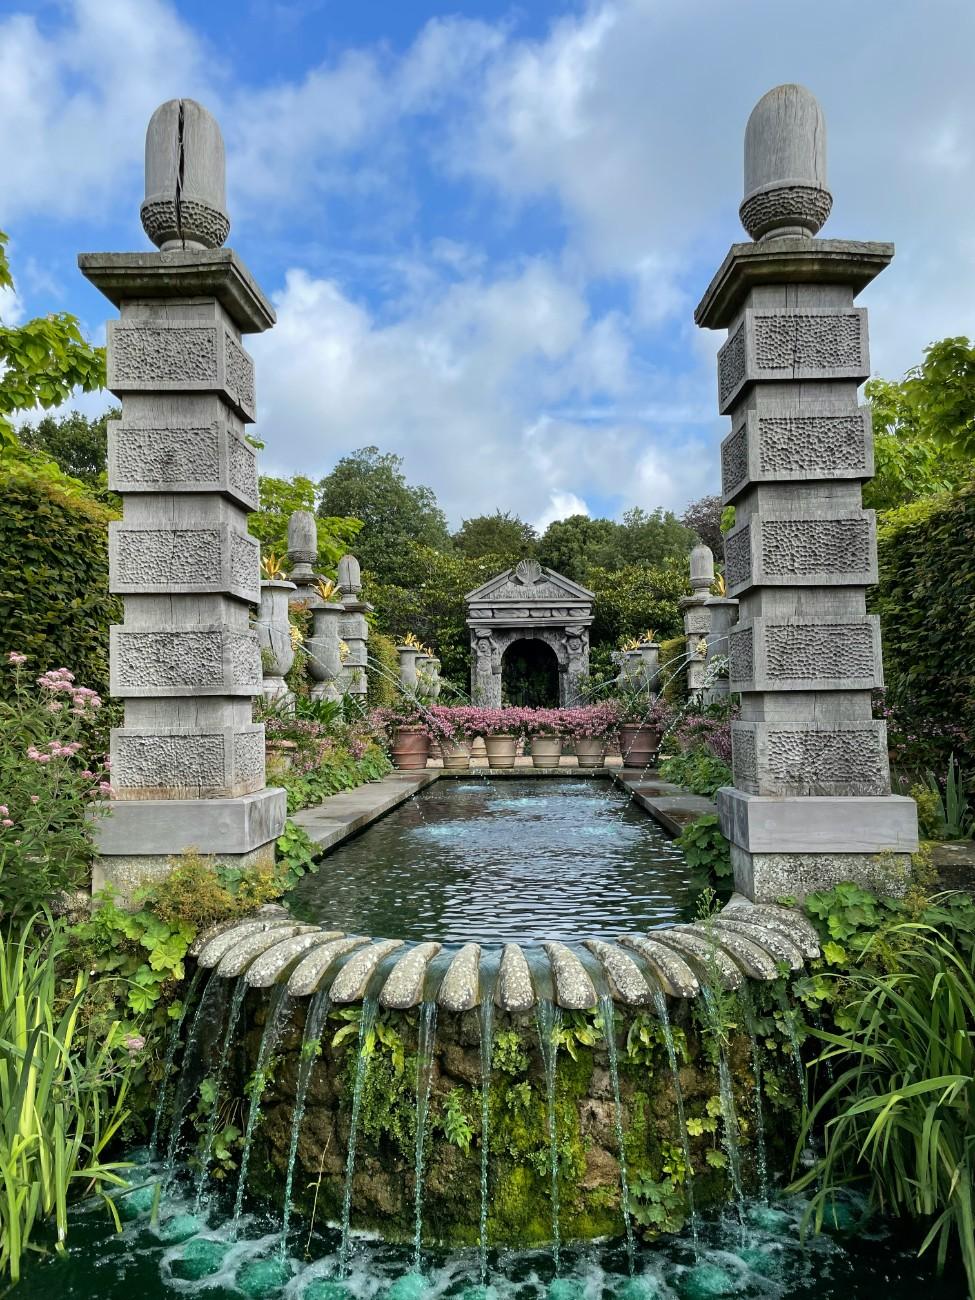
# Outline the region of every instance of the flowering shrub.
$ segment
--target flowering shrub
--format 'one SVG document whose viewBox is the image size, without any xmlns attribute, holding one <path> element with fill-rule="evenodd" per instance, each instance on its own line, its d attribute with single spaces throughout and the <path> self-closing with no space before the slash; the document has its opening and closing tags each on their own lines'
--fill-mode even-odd
<svg viewBox="0 0 975 1300">
<path fill-rule="evenodd" d="M 615 736 L 619 723 L 619 710 L 616 702 L 609 700 L 594 704 L 561 710 L 561 734 L 572 739 L 601 739 Z"/>
<path fill-rule="evenodd" d="M 732 755 L 731 750 L 731 718 L 710 716 L 706 714 L 693 714 L 686 717 L 677 724 L 672 733 L 674 740 L 682 752 L 703 751 L 730 765 Z"/>
<path fill-rule="evenodd" d="M 65 668 L 47 671 L 30 684 L 26 656 L 13 650 L 6 654 L 6 667 L 13 679 L 11 696 L 0 703 L 0 910 L 5 913 L 44 906 L 56 892 L 82 884 L 88 876 L 93 850 L 91 804 L 111 794 L 107 759 L 96 753 L 95 724 L 102 702 L 96 691 L 76 684 L 72 673 Z"/>
</svg>

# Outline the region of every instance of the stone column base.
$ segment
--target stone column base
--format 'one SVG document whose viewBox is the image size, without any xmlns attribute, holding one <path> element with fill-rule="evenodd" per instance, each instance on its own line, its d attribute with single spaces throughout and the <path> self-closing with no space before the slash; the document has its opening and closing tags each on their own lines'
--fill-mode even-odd
<svg viewBox="0 0 975 1300">
<path fill-rule="evenodd" d="M 169 874 L 175 857 L 192 850 L 224 864 L 239 867 L 273 865 L 276 838 L 282 833 L 286 818 L 286 793 L 282 788 L 270 787 L 239 798 L 171 800 L 115 800 L 108 802 L 107 815 L 99 815 L 94 827 L 98 856 L 93 868 L 93 893 L 111 883 L 127 900 L 140 885 Z"/>
<path fill-rule="evenodd" d="M 911 854 L 890 851 L 874 854 L 850 853 L 752 853 L 732 843 L 731 854 L 736 891 L 756 903 L 799 902 L 806 894 L 832 888 L 840 883 L 851 881 L 878 894 L 899 897 L 905 893 L 911 866 Z"/>
</svg>

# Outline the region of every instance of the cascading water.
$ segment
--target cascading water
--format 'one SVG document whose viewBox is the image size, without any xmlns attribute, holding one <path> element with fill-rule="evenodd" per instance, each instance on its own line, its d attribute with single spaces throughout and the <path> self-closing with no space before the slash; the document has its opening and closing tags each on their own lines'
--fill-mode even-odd
<svg viewBox="0 0 975 1300">
<path fill-rule="evenodd" d="M 374 1028 L 378 1009 L 378 995 L 374 994 L 363 999 L 358 1040 L 357 1055 L 346 1163 L 341 1226 L 341 1241 L 338 1267 L 339 1277 L 345 1277 L 348 1269 L 351 1230 L 350 1226 L 355 1158 L 360 1109 L 369 1056 L 369 1041 Z"/>
<path fill-rule="evenodd" d="M 192 1067 L 203 1028 L 210 1021 L 209 1012 L 219 1005 L 221 1009 L 220 1020 L 228 989 L 227 981 L 216 977 L 216 973 L 211 973 L 192 1018 L 183 1054 L 180 1081 L 175 1093 L 173 1110 L 165 1159 L 167 1173 L 173 1170 L 177 1148 L 182 1129 L 181 1120 L 191 1093 L 193 1076 Z"/>
<path fill-rule="evenodd" d="M 318 989 L 307 1009 L 300 1059 L 290 1137 L 286 1176 L 281 1237 L 279 1253 L 282 1261 L 286 1255 L 292 1205 L 295 1161 L 312 1072 L 317 1056 L 322 1033 L 328 1016 L 330 1005 L 329 989 Z"/>
<path fill-rule="evenodd" d="M 746 1030 L 749 1036 L 754 1080 L 754 1089 L 753 1093 L 756 1131 L 756 1167 L 758 1175 L 760 1198 L 767 1203 L 769 1196 L 769 1182 L 764 1113 L 762 1097 L 762 1073 L 759 1047 L 756 1029 L 754 1004 L 749 986 L 746 981 L 742 986 L 739 994 Z"/>
<path fill-rule="evenodd" d="M 537 1026 L 545 1073 L 547 1121 L 549 1139 L 552 1219 L 552 1251 L 556 1276 L 560 1267 L 560 1227 L 559 1164 L 556 1122 L 556 1095 L 555 1091 L 557 1062 L 558 1034 L 561 1022 L 561 1011 L 550 998 L 539 999 L 537 1006 Z"/>
<path fill-rule="evenodd" d="M 489 1204 L 489 1138 L 490 1116 L 490 1088 L 492 1071 L 494 1011 L 494 996 L 497 974 L 495 969 L 489 975 L 482 977 L 479 1012 L 480 1044 L 481 1122 L 479 1242 L 481 1285 L 485 1284 L 487 1279 L 488 1257 L 487 1233 Z"/>
<path fill-rule="evenodd" d="M 779 1005 L 782 1012 L 782 1018 L 789 1039 L 792 1057 L 795 1068 L 798 1086 L 800 1103 L 804 1112 L 808 1106 L 807 1084 L 805 1067 L 802 1058 L 796 1023 L 796 1009 L 790 1005 L 786 988 L 782 985 L 778 992 Z"/>
<path fill-rule="evenodd" d="M 651 984 L 655 1009 L 664 1037 L 673 1083 L 683 1157 L 686 1170 L 685 1185 L 692 1237 L 696 1254 L 699 1240 L 699 1228 L 694 1196 L 694 1177 L 689 1136 L 686 1124 L 683 1094 L 675 1045 L 666 996 L 655 980 Z"/>
<path fill-rule="evenodd" d="M 229 1058 L 233 1037 L 248 987 L 245 976 L 238 976 L 234 988 L 227 1023 L 217 1070 L 214 1080 L 214 1095 L 212 1108 L 207 1127 L 197 1185 L 194 1212 L 198 1214 L 202 1206 L 209 1173 L 209 1164 L 213 1149 L 220 1117 L 220 1094 Z"/>
<path fill-rule="evenodd" d="M 422 1238 L 422 1215 L 425 1142 L 433 1071 L 433 1057 L 436 1037 L 437 1005 L 435 1000 L 429 999 L 423 1002 L 420 1013 L 416 1083 L 416 1127 L 414 1205 L 415 1209 L 414 1226 L 414 1270 L 419 1272 Z"/>
<path fill-rule="evenodd" d="M 286 984 L 282 983 L 274 988 L 260 1045 L 256 1067 L 252 1082 L 252 1090 L 246 1126 L 233 1214 L 231 1233 L 232 1239 L 236 1239 L 241 1217 L 254 1132 L 266 1081 L 268 1063 L 275 1047 L 288 1010 L 291 1004 Z"/>
<path fill-rule="evenodd" d="M 702 983 L 701 994 L 706 1011 L 709 1031 L 717 1049 L 717 1062 L 722 1120 L 722 1142 L 728 1162 L 729 1174 L 740 1220 L 744 1222 L 744 1196 L 741 1172 L 739 1137 L 740 1133 L 729 1066 L 724 1044 L 724 1029 L 718 1003 L 712 988 Z"/>
<path fill-rule="evenodd" d="M 623 1115 L 619 1075 L 613 999 L 607 992 L 599 995 L 599 1006 L 607 1049 L 610 1076 L 614 1102 L 614 1127 L 618 1150 L 621 1190 L 621 1205 L 624 1222 L 629 1272 L 635 1273 L 635 1243 L 632 1219 L 623 1123 Z"/>
<path fill-rule="evenodd" d="M 203 976 L 203 969 L 198 967 L 194 973 L 182 1004 L 182 1008 L 171 1030 L 164 1059 L 163 1072 L 151 1135 L 149 1149 L 150 1159 L 156 1159 L 161 1127 L 168 1099 L 169 1087 L 174 1070 L 175 1056 L 180 1040 L 183 1026 L 190 1008 L 193 1004 L 196 992 Z"/>
</svg>

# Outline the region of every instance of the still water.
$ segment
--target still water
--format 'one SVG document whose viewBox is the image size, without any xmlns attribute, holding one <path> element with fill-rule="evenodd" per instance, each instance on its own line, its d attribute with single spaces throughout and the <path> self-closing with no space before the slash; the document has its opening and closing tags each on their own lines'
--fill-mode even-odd
<svg viewBox="0 0 975 1300">
<path fill-rule="evenodd" d="M 446 943 L 531 942 L 606 937 L 680 921 L 690 896 L 691 878 L 680 850 L 630 797 L 606 781 L 481 778 L 468 781 L 441 780 L 323 859 L 318 874 L 305 877 L 287 903 L 300 918 L 357 933 L 419 941 L 434 937 Z"/>
</svg>

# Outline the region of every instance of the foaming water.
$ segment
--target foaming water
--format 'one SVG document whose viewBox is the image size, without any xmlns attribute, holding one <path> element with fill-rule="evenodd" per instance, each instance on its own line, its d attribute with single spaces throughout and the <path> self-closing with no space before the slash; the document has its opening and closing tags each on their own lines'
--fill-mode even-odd
<svg viewBox="0 0 975 1300">
<path fill-rule="evenodd" d="M 573 779 L 483 780 L 479 782 L 440 781 L 328 856 L 319 874 L 306 876 L 288 902 L 298 916 L 356 933 L 385 934 L 417 942 L 433 935 L 447 943 L 536 942 L 545 939 L 575 940 L 580 936 L 613 938 L 622 931 L 651 928 L 679 920 L 691 894 L 691 877 L 682 854 L 650 817 L 623 793 L 604 782 Z"/>
<path fill-rule="evenodd" d="M 483 1283 L 479 1250 L 425 1251 L 423 1272 L 414 1267 L 412 1244 L 393 1246 L 353 1233 L 343 1258 L 340 1233 L 330 1226 L 311 1235 L 307 1258 L 281 1254 L 280 1222 L 274 1215 L 246 1214 L 234 1240 L 230 1218 L 215 1202 L 201 1215 L 192 1214 L 192 1181 L 179 1175 L 153 1215 L 154 1184 L 165 1168 L 159 1163 L 131 1171 L 143 1184 L 119 1201 L 124 1230 L 116 1236 L 103 1206 L 91 1203 L 72 1212 L 68 1254 L 34 1261 L 16 1292 L 20 1300 L 130 1300 L 136 1295 L 151 1300 L 198 1296 L 203 1300 L 280 1297 L 284 1300 L 515 1300 L 707 1300 L 711 1297 L 749 1297 L 755 1300 L 853 1300 L 914 1300 L 921 1285 L 931 1300 L 949 1300 L 962 1294 L 959 1277 L 936 1280 L 931 1267 L 897 1242 L 904 1236 L 884 1223 L 869 1221 L 860 1201 L 848 1197 L 839 1205 L 839 1230 L 801 1239 L 803 1200 L 783 1200 L 771 1207 L 756 1203 L 746 1205 L 743 1230 L 736 1214 L 700 1219 L 700 1247 L 695 1253 L 688 1234 L 636 1247 L 631 1271 L 625 1241 L 562 1246 L 557 1277 L 551 1250 L 490 1251 Z"/>
</svg>

